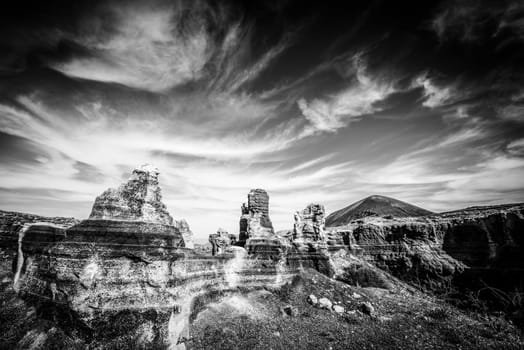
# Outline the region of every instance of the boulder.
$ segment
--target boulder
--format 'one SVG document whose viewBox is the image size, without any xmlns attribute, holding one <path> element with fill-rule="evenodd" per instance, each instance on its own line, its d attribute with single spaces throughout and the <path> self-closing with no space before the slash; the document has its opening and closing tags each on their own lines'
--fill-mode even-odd
<svg viewBox="0 0 524 350">
<path fill-rule="evenodd" d="M 318 300 L 316 296 L 312 294 L 308 296 L 308 300 L 307 300 L 310 304 L 314 305 L 318 304 Z"/>
<path fill-rule="evenodd" d="M 334 312 L 338 313 L 339 314 L 343 314 L 345 312 L 345 308 L 343 306 L 339 305 L 334 305 L 332 308 Z"/>
<path fill-rule="evenodd" d="M 318 300 L 318 306 L 323 309 L 331 310 L 332 308 L 332 302 L 327 298 L 323 297 Z"/>
</svg>

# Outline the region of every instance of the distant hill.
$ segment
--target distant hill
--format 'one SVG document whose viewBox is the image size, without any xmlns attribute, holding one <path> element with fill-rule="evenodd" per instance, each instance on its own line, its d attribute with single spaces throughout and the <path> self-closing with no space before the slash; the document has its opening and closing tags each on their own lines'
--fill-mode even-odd
<svg viewBox="0 0 524 350">
<path fill-rule="evenodd" d="M 369 216 L 381 216 L 404 217 L 412 217 L 429 215 L 434 213 L 422 208 L 388 197 L 377 195 L 372 195 L 335 212 L 331 213 L 326 219 L 326 226 L 340 226 L 348 224 L 353 220 Z"/>
</svg>

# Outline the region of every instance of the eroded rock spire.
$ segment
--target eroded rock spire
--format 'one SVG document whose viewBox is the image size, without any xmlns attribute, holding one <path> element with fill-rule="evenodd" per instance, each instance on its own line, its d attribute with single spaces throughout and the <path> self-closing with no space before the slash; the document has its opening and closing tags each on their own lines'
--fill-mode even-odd
<svg viewBox="0 0 524 350">
<path fill-rule="evenodd" d="M 96 198 L 89 219 L 106 219 L 149 222 L 170 225 L 174 222 L 165 205 L 162 201 L 161 190 L 159 186 L 158 178 L 159 172 L 157 168 L 149 164 L 145 164 L 133 170 L 132 174 L 128 181 L 117 188 L 109 188 Z"/>
</svg>

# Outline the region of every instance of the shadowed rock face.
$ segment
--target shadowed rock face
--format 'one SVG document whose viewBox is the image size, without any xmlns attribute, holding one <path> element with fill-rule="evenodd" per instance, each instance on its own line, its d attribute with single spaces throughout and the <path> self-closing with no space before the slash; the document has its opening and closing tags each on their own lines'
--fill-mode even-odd
<svg viewBox="0 0 524 350">
<path fill-rule="evenodd" d="M 13 266 L 16 265 L 16 258 L 19 246 L 20 231 L 25 231 L 31 226 L 37 224 L 41 226 L 50 224 L 56 226 L 66 228 L 80 222 L 74 218 L 54 217 L 46 217 L 30 214 L 4 211 L 0 211 L 0 280 L 11 284 L 14 274 Z"/>
<path fill-rule="evenodd" d="M 372 217 L 364 218 L 348 225 L 330 229 L 327 235 L 333 246 L 338 247 L 341 241 L 356 254 L 401 278 L 437 290 L 448 286 L 451 280 L 462 287 L 476 289 L 480 288 L 481 280 L 492 286 L 509 291 L 524 290 L 524 216 L 524 204 L 516 204 L 470 209 L 433 215 L 421 218 L 396 218 L 388 219 Z"/>
</svg>

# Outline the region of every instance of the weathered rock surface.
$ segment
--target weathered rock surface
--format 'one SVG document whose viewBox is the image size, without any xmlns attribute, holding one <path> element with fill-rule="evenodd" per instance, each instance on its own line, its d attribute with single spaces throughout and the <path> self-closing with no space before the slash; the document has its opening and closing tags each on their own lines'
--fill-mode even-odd
<svg viewBox="0 0 524 350">
<path fill-rule="evenodd" d="M 161 202 L 156 170 L 140 168 L 134 172 L 129 182 L 114 190 L 107 191 L 96 199 L 91 217 L 70 227 L 47 224 L 27 226 L 16 238 L 16 250 L 9 265 L 15 265 L 14 288 L 24 301 L 41 312 L 52 310 L 55 319 L 66 320 L 60 327 L 71 327 L 82 332 L 81 338 L 95 348 L 135 347 L 183 349 L 197 298 L 215 293 L 245 289 L 275 288 L 289 281 L 305 267 L 312 267 L 324 272 L 329 271 L 328 256 L 313 249 L 298 252 L 289 242 L 274 234 L 267 214 L 268 197 L 264 190 L 250 192 L 251 216 L 259 226 L 248 226 L 252 235 L 247 241 L 246 249 L 232 246 L 216 257 L 199 255 L 187 247 L 185 233 L 189 230 L 188 225 L 174 222 Z"/>
<path fill-rule="evenodd" d="M 229 234 L 225 229 L 219 228 L 216 233 L 209 235 L 209 241 L 212 246 L 212 256 L 219 254 L 225 253 L 227 248 L 236 243 L 236 236 L 232 234 Z"/>
<path fill-rule="evenodd" d="M 189 249 L 194 249 L 194 240 L 193 233 L 185 219 L 180 219 L 182 220 L 176 220 L 174 221 L 174 225 L 178 230 L 181 234 L 184 242 L 185 247 Z"/>
<path fill-rule="evenodd" d="M 0 281 L 11 282 L 14 276 L 15 271 L 12 267 L 15 263 L 19 245 L 19 235 L 21 231 L 25 231 L 32 225 L 44 225 L 49 224 L 65 228 L 80 222 L 74 218 L 54 217 L 47 217 L 30 214 L 5 211 L 0 211 Z"/>
<path fill-rule="evenodd" d="M 324 309 L 331 310 L 332 306 L 332 302 L 327 298 L 323 297 L 318 300 L 318 305 L 319 307 Z"/>
<path fill-rule="evenodd" d="M 293 241 L 297 242 L 304 241 L 302 242 L 310 241 L 308 242 L 324 241 L 325 239 L 324 231 L 325 225 L 325 218 L 324 220 L 325 211 L 324 206 L 320 204 L 309 204 L 304 210 L 295 212 L 294 216 L 295 224 L 294 222 Z"/>
<path fill-rule="evenodd" d="M 159 172 L 157 168 L 151 165 L 145 164 L 133 170 L 131 175 L 127 182 L 115 189 L 111 188 L 105 191 L 97 197 L 93 206 L 89 219 L 96 220 L 106 220 L 135 221 L 152 223 L 164 225 L 173 225 L 182 236 L 185 248 L 194 249 L 193 234 L 189 227 L 188 223 L 183 219 L 176 221 L 172 218 L 168 211 L 166 206 L 162 201 L 161 189 L 158 180 Z"/>
<path fill-rule="evenodd" d="M 266 237 L 274 235 L 274 230 L 269 215 L 269 197 L 266 191 L 262 189 L 252 189 L 248 195 L 248 205 L 242 204 L 241 211 L 239 242 L 242 246 L 249 238 L 258 237 Z"/>
<path fill-rule="evenodd" d="M 478 290 L 486 284 L 507 291 L 524 290 L 524 215 L 524 204 L 507 205 L 471 208 L 457 211 L 415 218 L 387 218 L 369 217 L 360 219 L 344 226 L 328 228 L 328 237 L 334 237 L 338 242 L 342 240 L 352 253 L 411 283 L 438 291 L 447 289 L 452 285 Z"/>
<path fill-rule="evenodd" d="M 173 225 L 173 219 L 162 202 L 161 191 L 158 182 L 159 170 L 150 165 L 142 165 L 133 171 L 131 176 L 127 182 L 115 189 L 111 188 L 105 191 L 99 196 L 96 199 L 91 212 L 90 219 L 102 219 L 136 221 L 141 221 L 169 225 Z"/>
</svg>

